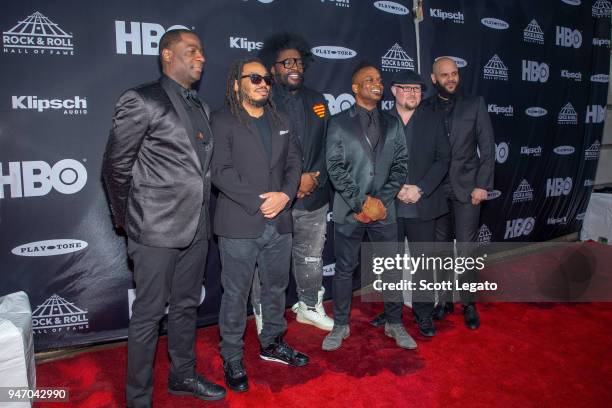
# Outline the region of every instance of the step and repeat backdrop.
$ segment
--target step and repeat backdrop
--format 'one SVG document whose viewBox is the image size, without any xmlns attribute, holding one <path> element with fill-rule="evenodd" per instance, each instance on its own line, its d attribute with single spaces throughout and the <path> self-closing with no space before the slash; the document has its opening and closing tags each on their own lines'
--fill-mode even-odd
<svg viewBox="0 0 612 408">
<path fill-rule="evenodd" d="M 363 59 L 379 67 L 387 84 L 395 71 L 417 68 L 416 34 L 413 23 L 412 0 L 383 1 L 349 0 L 236 0 L 163 2 L 159 0 L 128 2 L 110 0 L 102 4 L 68 0 L 53 2 L 39 0 L 8 3 L 0 16 L 2 35 L 0 113 L 0 296 L 24 289 L 31 299 L 36 350 L 105 341 L 126 336 L 133 294 L 130 267 L 125 250 L 125 238 L 114 231 L 99 171 L 115 102 L 122 90 L 158 78 L 158 39 L 169 28 L 184 27 L 194 30 L 203 40 L 207 61 L 198 92 L 214 109 L 222 106 L 227 68 L 233 59 L 256 54 L 266 36 L 280 30 L 299 32 L 311 42 L 314 59 L 306 74 L 306 84 L 324 93 L 332 115 L 355 103 L 349 87 L 352 69 Z M 420 36 L 422 71 L 428 76 L 434 58 L 444 55 L 453 56 L 459 64 L 465 91 L 485 96 L 495 129 L 497 152 L 496 185 L 484 207 L 480 241 L 541 241 L 578 230 L 587 204 L 598 157 L 606 103 L 610 46 L 610 1 L 462 1 L 425 1 Z M 200 325 L 216 322 L 221 294 L 217 248 L 213 240 L 201 292 Z M 330 234 L 324 252 L 326 288 L 335 269 Z M 387 91 L 380 108 L 393 109 L 392 95 Z M 296 298 L 289 288 L 288 303 Z"/>
</svg>

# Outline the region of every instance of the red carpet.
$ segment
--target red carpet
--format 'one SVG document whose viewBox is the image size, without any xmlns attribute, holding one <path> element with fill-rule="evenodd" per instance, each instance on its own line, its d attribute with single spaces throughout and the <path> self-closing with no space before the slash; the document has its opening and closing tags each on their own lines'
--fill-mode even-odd
<svg viewBox="0 0 612 408">
<path fill-rule="evenodd" d="M 250 381 L 250 390 L 242 395 L 230 392 L 224 401 L 210 403 L 187 397 L 171 397 L 165 389 L 168 366 L 165 337 L 160 340 L 157 358 L 154 399 L 156 407 L 308 407 L 346 406 L 357 407 L 504 407 L 584 407 L 609 406 L 612 399 L 612 304 L 516 304 L 502 303 L 481 305 L 482 328 L 473 332 L 464 327 L 461 313 L 457 312 L 438 325 L 438 335 L 430 341 L 417 336 L 414 324 L 405 317 L 409 332 L 418 339 L 419 347 L 416 351 L 401 350 L 379 329 L 372 328 L 366 322 L 380 310 L 380 304 L 362 304 L 356 297 L 352 317 L 352 334 L 339 351 L 328 353 L 320 350 L 324 333 L 314 328 L 296 323 L 292 313 L 287 313 L 289 327 L 286 340 L 311 356 L 311 364 L 303 368 L 293 368 L 260 360 L 253 319 L 249 320 L 246 338 L 246 366 Z M 38 385 L 42 387 L 69 387 L 71 403 L 37 404 L 42 407 L 120 407 L 125 405 L 124 391 L 126 348 L 122 347 L 82 354 L 72 358 L 38 364 Z M 223 376 L 218 349 L 218 326 L 198 330 L 198 370 L 214 381 L 222 383 Z"/>
</svg>

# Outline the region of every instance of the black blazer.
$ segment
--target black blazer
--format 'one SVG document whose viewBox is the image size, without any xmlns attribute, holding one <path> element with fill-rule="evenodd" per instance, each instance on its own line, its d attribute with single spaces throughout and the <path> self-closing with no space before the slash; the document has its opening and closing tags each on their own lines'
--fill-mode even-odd
<svg viewBox="0 0 612 408">
<path fill-rule="evenodd" d="M 335 190 L 333 206 L 333 221 L 341 224 L 358 222 L 352 216 L 361 211 L 367 195 L 379 198 L 387 208 L 387 218 L 380 222 L 387 225 L 396 221 L 394 200 L 406 177 L 406 148 L 404 132 L 398 119 L 385 112 L 380 111 L 382 131 L 375 155 L 369 145 L 360 124 L 356 110 L 354 106 L 330 118 L 326 142 L 326 155 L 329 178 Z"/>
<path fill-rule="evenodd" d="M 329 202 L 330 196 L 330 188 L 325 159 L 325 133 L 327 122 L 329 118 L 329 112 L 325 98 L 322 94 L 313 90 L 304 87 L 297 91 L 301 94 L 305 115 L 305 132 L 304 139 L 300 141 L 297 137 L 295 138 L 300 146 L 303 155 L 302 166 L 302 172 L 320 172 L 318 179 L 319 183 L 318 187 L 309 195 L 301 199 L 305 209 L 309 211 L 313 211 L 320 208 Z M 273 97 L 279 110 L 287 115 L 289 113 L 285 109 L 282 94 L 274 91 L 279 85 L 273 87 Z M 314 108 L 321 106 L 324 108 L 324 112 L 323 117 L 318 116 Z"/>
<path fill-rule="evenodd" d="M 416 206 L 419 220 L 432 220 L 450 211 L 443 191 L 439 188 L 448 172 L 450 157 L 450 145 L 444 129 L 442 114 L 427 107 L 420 106 L 409 120 L 413 122 L 413 136 L 410 145 L 407 144 L 408 160 L 408 184 L 417 185 L 422 191 L 422 195 L 418 202 L 413 204 L 406 204 L 396 199 L 396 205 L 399 211 L 400 206 Z M 401 121 L 396 109 L 391 112 Z"/>
<path fill-rule="evenodd" d="M 301 153 L 296 141 L 285 125 L 280 126 L 270 123 L 272 134 L 272 153 L 269 161 L 260 137 L 252 126 L 244 126 L 226 107 L 212 114 L 212 127 L 216 140 L 216 145 L 211 164 L 213 183 L 220 191 L 216 206 L 214 220 L 214 231 L 217 235 L 229 238 L 256 238 L 262 235 L 267 221 L 259 209 L 264 200 L 258 195 L 268 192 L 283 192 L 293 199 L 297 191 L 301 176 Z M 275 217 L 274 222 L 279 233 L 292 233 L 292 217 L 290 211 L 291 199 L 282 212 Z"/>
<path fill-rule="evenodd" d="M 114 220 L 118 224 L 123 225 L 128 236 L 135 241 L 148 246 L 179 248 L 188 246 L 195 236 L 201 211 L 204 205 L 206 219 L 210 190 L 210 172 L 208 171 L 213 149 L 212 131 L 208 128 L 203 139 L 198 138 L 179 95 L 169 85 L 170 78 L 163 77 L 158 81 L 131 89 L 122 94 L 116 104 L 112 127 L 103 160 L 102 171 Z M 207 219 L 204 233 L 208 236 L 210 230 Z"/>
<path fill-rule="evenodd" d="M 490 118 L 483 98 L 479 96 L 469 96 L 457 95 L 452 116 L 452 128 L 449 140 L 451 147 L 451 161 L 448 176 L 454 192 L 458 200 L 466 203 L 471 201 L 471 192 L 476 187 L 491 191 L 493 186 L 495 159 L 495 153 L 494 134 Z M 433 95 L 423 103 L 435 110 L 441 110 L 434 101 L 437 95 Z M 478 148 L 480 156 L 476 153 Z"/>
</svg>

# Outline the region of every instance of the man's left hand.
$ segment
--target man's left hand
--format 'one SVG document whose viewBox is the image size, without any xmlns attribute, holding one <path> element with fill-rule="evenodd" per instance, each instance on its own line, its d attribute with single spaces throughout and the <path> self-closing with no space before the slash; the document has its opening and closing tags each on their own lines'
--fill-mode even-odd
<svg viewBox="0 0 612 408">
<path fill-rule="evenodd" d="M 479 188 L 474 188 L 471 194 L 471 200 L 473 205 L 477 205 L 481 203 L 483 201 L 487 199 L 487 191 L 483 189 Z"/>
<path fill-rule="evenodd" d="M 289 197 L 285 193 L 281 192 L 268 192 L 258 196 L 265 201 L 261 204 L 260 209 L 264 216 L 265 217 L 271 219 L 277 216 L 284 208 L 289 201 Z"/>
<path fill-rule="evenodd" d="M 415 203 L 419 201 L 422 196 L 421 190 L 420 190 L 418 186 L 414 185 L 404 185 L 405 189 L 405 197 L 408 203 Z"/>
</svg>

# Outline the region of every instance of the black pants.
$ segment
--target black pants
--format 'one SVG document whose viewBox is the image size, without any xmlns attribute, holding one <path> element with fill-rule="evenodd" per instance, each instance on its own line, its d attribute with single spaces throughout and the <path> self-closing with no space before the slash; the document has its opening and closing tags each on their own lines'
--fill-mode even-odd
<svg viewBox="0 0 612 408">
<path fill-rule="evenodd" d="M 470 202 L 466 203 L 460 202 L 455 196 L 451 189 L 447 187 L 447 199 L 450 210 L 450 212 L 436 220 L 436 242 L 451 242 L 456 238 L 458 245 L 458 256 L 471 256 L 471 252 L 469 246 L 461 243 L 476 243 L 479 226 L 480 211 L 481 205 L 474 205 Z M 460 281 L 470 283 L 476 281 L 476 276 L 474 268 L 466 271 L 458 277 Z M 474 294 L 464 291 L 462 295 L 462 302 L 467 304 L 474 301 Z M 440 302 L 451 301 L 452 293 L 447 291 L 440 293 Z M 447 272 L 444 276 L 440 276 L 441 280 L 447 280 L 452 279 Z"/>
<path fill-rule="evenodd" d="M 435 237 L 435 220 L 423 220 L 416 218 L 400 218 L 397 219 L 398 233 L 398 240 L 401 245 L 406 238 L 408 241 L 408 245 L 411 252 L 411 256 L 419 256 L 422 254 L 425 256 L 431 255 L 431 251 Z M 412 308 L 414 315 L 418 318 L 431 317 L 434 306 L 434 293 L 415 292 L 417 297 L 413 297 Z M 412 277 L 416 279 L 425 279 L 429 281 L 433 281 L 433 274 L 423 271 L 418 271 Z"/>
<path fill-rule="evenodd" d="M 158 337 L 159 323 L 165 312 L 166 304 L 169 303 L 168 324 L 168 351 L 171 362 L 170 375 L 178 379 L 186 378 L 194 376 L 196 358 L 194 349 L 196 329 L 197 311 L 199 304 L 209 242 L 199 228 L 193 242 L 187 247 L 182 249 L 150 247 L 128 239 L 128 253 L 134 263 L 134 276 L 136 297 L 133 303 L 128 333 L 128 363 L 126 393 L 127 405 L 131 407 L 150 407 L 152 403 L 153 381 L 153 368 Z"/>
<path fill-rule="evenodd" d="M 349 324 L 352 294 L 353 273 L 359 263 L 361 245 L 364 235 L 367 234 L 371 242 L 380 242 L 397 243 L 397 224 L 382 224 L 377 222 L 369 224 L 334 224 L 334 250 L 336 259 L 335 272 L 333 279 L 333 301 L 334 323 L 340 325 L 345 325 Z M 388 322 L 392 324 L 401 323 L 402 302 L 385 302 L 385 312 Z"/>
<path fill-rule="evenodd" d="M 222 297 L 219 318 L 219 326 L 222 339 L 220 345 L 222 358 L 226 361 L 240 360 L 243 356 L 243 339 L 247 315 L 246 307 L 253 280 L 256 263 L 261 284 L 261 302 L 263 322 L 263 329 L 259 337 L 262 348 L 268 346 L 278 336 L 285 332 L 287 325 L 284 317 L 285 307 L 285 293 L 289 279 L 292 239 L 291 234 L 279 234 L 273 224 L 267 224 L 262 236 L 253 239 L 219 238 L 219 247 L 222 266 L 221 281 L 224 291 Z"/>
</svg>

